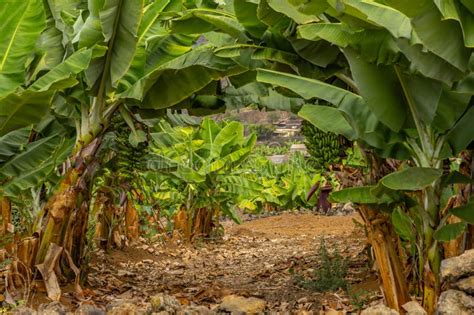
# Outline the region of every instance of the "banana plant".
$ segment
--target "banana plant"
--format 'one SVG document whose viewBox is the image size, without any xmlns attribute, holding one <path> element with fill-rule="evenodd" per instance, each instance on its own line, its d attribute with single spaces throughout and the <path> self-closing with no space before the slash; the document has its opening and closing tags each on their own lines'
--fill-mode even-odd
<svg viewBox="0 0 474 315">
<path fill-rule="evenodd" d="M 143 171 L 140 167 L 140 160 L 146 152 L 147 141 L 139 142 L 141 137 L 147 139 L 147 133 L 148 129 L 146 125 L 137 121 L 129 124 L 135 128 L 131 130 L 122 118 L 126 113 L 116 113 L 112 119 L 112 124 L 104 135 L 103 143 L 97 155 L 101 163 L 101 168 L 95 177 L 92 190 L 94 210 L 90 212 L 96 219 L 90 220 L 96 223 L 95 229 L 96 243 L 107 251 L 113 243 L 117 248 L 121 248 L 125 240 L 132 242 L 137 240 L 139 235 L 138 215 L 135 205 L 141 201 L 144 189 L 142 188 L 143 180 L 141 175 Z"/>
<path fill-rule="evenodd" d="M 103 0 L 47 2 L 39 0 L 18 2 L 6 2 L 0 13 L 2 40 L 0 47 L 0 138 L 9 145 L 4 153 L 6 162 L 1 166 L 2 194 L 9 196 L 20 190 L 28 189 L 50 178 L 60 164 L 64 162 L 61 175 L 54 183 L 39 219 L 40 243 L 36 260 L 40 264 L 44 259 L 52 242 L 64 248 L 62 264 L 80 266 L 83 261 L 91 182 L 100 166 L 97 156 L 104 134 L 113 122 L 111 118 L 117 111 L 129 125 L 132 142 L 144 141 L 143 134 L 134 128 L 133 117 L 138 114 L 149 117 L 162 116 L 162 109 L 174 106 L 186 106 L 186 100 L 192 100 L 204 90 L 206 94 L 215 94 L 218 81 L 223 77 L 241 73 L 246 69 L 229 59 L 216 56 L 210 43 L 199 43 L 200 34 L 211 31 L 217 34 L 221 28 L 214 26 L 214 22 L 194 28 L 192 33 L 170 26 L 200 8 L 201 2 L 170 0 L 153 1 L 133 0 Z M 233 15 L 209 8 L 202 8 L 205 14 L 213 14 L 215 20 L 224 19 L 226 24 L 236 20 Z M 23 144 L 28 130 L 31 136 L 25 145 L 12 145 L 18 136 Z"/>
<path fill-rule="evenodd" d="M 275 164 L 255 149 L 252 154 L 234 175 L 226 179 L 239 197 L 240 208 L 253 212 L 258 212 L 267 209 L 291 209 L 304 208 L 308 209 L 313 207 L 316 198 L 307 199 L 308 192 L 311 188 L 313 183 L 322 181 L 321 174 L 312 168 L 301 154 L 295 154 L 290 156 L 288 160 L 280 164 Z"/>
<path fill-rule="evenodd" d="M 323 1 L 313 4 L 267 0 L 260 2 L 259 7 L 269 7 L 278 14 L 287 16 L 297 25 L 287 37 L 320 43 L 326 43 L 337 49 L 347 66 L 337 76 L 346 83 L 323 81 L 311 76 L 275 69 L 258 69 L 257 81 L 288 89 L 307 101 L 298 114 L 323 131 L 330 131 L 362 143 L 379 157 L 409 161 L 407 168 L 383 178 L 371 186 L 350 189 L 333 195 L 334 201 L 350 200 L 363 204 L 388 204 L 394 218 L 414 218 L 413 211 L 421 221 L 421 236 L 419 240 L 419 271 L 422 276 L 420 283 L 424 297 L 423 304 L 428 313 L 433 313 L 440 290 L 439 272 L 442 253 L 440 242 L 454 238 L 465 229 L 465 224 L 446 225 L 448 216 L 452 214 L 471 222 L 472 203 L 444 212 L 446 190 L 452 183 L 471 181 L 458 174 L 444 174 L 443 162 L 468 147 L 474 139 L 474 130 L 468 126 L 474 117 L 472 75 L 473 30 L 469 23 L 474 17 L 473 8 L 465 1 L 443 2 L 426 0 L 421 2 L 391 1 L 378 2 L 349 0 Z M 389 306 L 398 309 L 408 297 L 403 276 L 395 276 L 396 282 L 392 291 L 400 294 L 386 294 Z M 397 230 L 401 230 L 399 220 L 391 220 Z M 317 99 L 333 105 L 323 107 Z M 402 211 L 394 204 L 405 206 Z"/>
<path fill-rule="evenodd" d="M 153 140 L 152 151 L 145 159 L 146 167 L 150 172 L 159 174 L 167 179 L 167 184 L 160 183 L 161 188 L 156 196 L 163 198 L 174 192 L 174 202 L 179 202 L 178 207 L 180 211 L 175 217 L 175 227 L 180 227 L 186 238 L 191 239 L 209 236 L 218 225 L 218 217 L 222 213 L 239 222 L 239 218 L 234 211 L 234 195 L 227 188 L 225 177 L 245 161 L 251 152 L 256 140 L 255 133 L 245 138 L 243 125 L 238 122 L 231 122 L 220 125 L 206 117 L 198 128 L 187 126 L 173 127 L 165 121 L 161 122 L 155 132 L 151 134 Z M 174 189 L 165 191 L 166 186 Z"/>
</svg>

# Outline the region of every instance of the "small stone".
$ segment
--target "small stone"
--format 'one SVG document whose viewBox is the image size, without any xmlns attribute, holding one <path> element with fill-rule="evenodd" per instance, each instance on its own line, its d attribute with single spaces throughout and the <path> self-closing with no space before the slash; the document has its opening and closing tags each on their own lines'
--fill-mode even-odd
<svg viewBox="0 0 474 315">
<path fill-rule="evenodd" d="M 116 301 L 111 304 L 108 305 L 106 309 L 106 314 L 109 315 L 134 315 L 138 314 L 137 306 L 134 304 L 125 300 L 126 301 Z"/>
<path fill-rule="evenodd" d="M 458 281 L 454 284 L 454 287 L 469 294 L 473 295 L 474 293 L 474 276 L 470 276 L 472 277 L 465 278 Z"/>
<path fill-rule="evenodd" d="M 427 315 L 427 313 L 419 303 L 415 301 L 411 301 L 406 303 L 401 307 L 407 311 L 406 315 Z"/>
<path fill-rule="evenodd" d="M 349 202 L 349 203 L 344 204 L 343 208 L 344 214 L 349 214 L 355 212 L 355 208 L 353 204 L 354 203 Z"/>
<path fill-rule="evenodd" d="M 454 314 L 459 315 L 467 315 L 474 314 L 474 298 L 461 291 L 455 290 L 447 290 L 441 294 L 438 301 L 438 305 L 437 314 L 442 315 L 450 315 Z"/>
<path fill-rule="evenodd" d="M 77 315 L 105 315 L 105 311 L 93 305 L 88 304 L 84 304 L 77 308 L 74 314 Z"/>
<path fill-rule="evenodd" d="M 462 254 L 458 256 L 442 260 L 441 265 L 441 277 L 442 281 L 449 281 L 456 280 L 460 278 L 469 276 L 474 275 L 474 249 L 466 251 Z"/>
<path fill-rule="evenodd" d="M 65 306 L 58 302 L 50 302 L 52 303 L 47 303 L 41 304 L 38 308 L 38 315 L 64 315 L 68 312 Z"/>
<path fill-rule="evenodd" d="M 177 312 L 181 310 L 182 308 L 181 304 L 179 302 L 175 297 L 164 294 L 160 294 L 153 296 L 150 300 L 151 308 L 152 312 L 158 312 L 162 311 L 173 312 Z"/>
<path fill-rule="evenodd" d="M 265 309 L 266 303 L 265 301 L 254 297 L 247 298 L 240 296 L 234 295 L 230 295 L 223 298 L 222 302 L 219 307 L 219 310 L 229 312 L 233 314 L 259 314 L 263 313 Z"/>
<path fill-rule="evenodd" d="M 188 306 L 188 307 L 184 309 L 183 315 L 210 315 L 217 314 L 213 311 L 204 306 Z"/>
<path fill-rule="evenodd" d="M 377 304 L 377 305 L 369 307 L 361 312 L 361 315 L 399 315 L 399 312 L 390 308 L 387 306 L 383 304 Z"/>
</svg>

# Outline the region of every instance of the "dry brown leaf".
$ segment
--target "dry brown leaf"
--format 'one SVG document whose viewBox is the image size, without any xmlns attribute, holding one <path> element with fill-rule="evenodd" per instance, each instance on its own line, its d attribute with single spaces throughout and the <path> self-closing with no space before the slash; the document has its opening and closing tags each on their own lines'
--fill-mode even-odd
<svg viewBox="0 0 474 315">
<path fill-rule="evenodd" d="M 41 274 L 45 283 L 47 294 L 50 299 L 54 301 L 59 301 L 61 297 L 61 291 L 56 274 L 54 271 L 58 263 L 59 258 L 62 252 L 63 252 L 63 248 L 58 245 L 52 242 L 49 247 L 43 263 L 36 265 L 37 268 Z"/>
</svg>

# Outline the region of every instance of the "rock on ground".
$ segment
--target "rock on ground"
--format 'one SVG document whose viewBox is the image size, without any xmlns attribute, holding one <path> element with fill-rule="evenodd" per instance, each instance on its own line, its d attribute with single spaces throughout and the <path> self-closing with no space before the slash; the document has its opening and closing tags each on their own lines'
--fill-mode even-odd
<svg viewBox="0 0 474 315">
<path fill-rule="evenodd" d="M 474 275 L 474 249 L 472 249 L 464 252 L 462 255 L 446 259 L 441 262 L 441 277 L 442 281 L 452 281 L 464 277 Z"/>
<path fill-rule="evenodd" d="M 95 306 L 88 304 L 84 304 L 79 307 L 79 309 L 78 307 L 74 313 L 76 315 L 105 315 L 105 311 Z"/>
<path fill-rule="evenodd" d="M 52 302 L 50 303 L 46 303 L 39 305 L 38 310 L 38 315 L 65 315 L 67 312 L 67 308 L 66 310 L 65 306 L 58 302 Z"/>
<path fill-rule="evenodd" d="M 474 294 L 474 276 L 470 276 L 472 277 L 465 278 L 458 281 L 454 284 L 454 287 L 469 294 Z"/>
<path fill-rule="evenodd" d="M 399 312 L 390 308 L 387 306 L 383 304 L 377 304 L 377 305 L 369 307 L 361 312 L 361 315 L 399 315 Z"/>
<path fill-rule="evenodd" d="M 207 307 L 203 306 L 187 306 L 189 307 L 185 308 L 182 314 L 185 315 L 211 315 L 216 314 L 216 313 L 208 309 Z"/>
<path fill-rule="evenodd" d="M 222 302 L 219 307 L 219 310 L 229 312 L 233 314 L 258 314 L 263 313 L 265 309 L 266 303 L 265 301 L 254 297 L 247 298 L 240 296 L 234 295 L 230 295 L 223 298 Z"/>
<path fill-rule="evenodd" d="M 154 312 L 158 312 L 163 311 L 176 313 L 182 309 L 182 307 L 178 300 L 175 297 L 163 294 L 159 294 L 154 296 L 150 299 L 151 307 L 151 311 Z"/>
<path fill-rule="evenodd" d="M 139 314 L 137 306 L 131 302 L 127 301 L 117 301 L 107 306 L 106 313 L 108 315 L 135 315 Z"/>
<path fill-rule="evenodd" d="M 454 315 L 452 314 L 461 315 L 469 315 L 474 314 L 474 297 L 470 296 L 465 293 L 461 291 L 455 290 L 447 290 L 441 294 L 438 302 L 438 306 L 437 313 L 440 315 Z"/>
<path fill-rule="evenodd" d="M 415 301 L 411 301 L 407 303 L 406 303 L 402 306 L 405 311 L 408 312 L 405 314 L 410 315 L 427 315 L 427 313 L 419 303 Z"/>
</svg>

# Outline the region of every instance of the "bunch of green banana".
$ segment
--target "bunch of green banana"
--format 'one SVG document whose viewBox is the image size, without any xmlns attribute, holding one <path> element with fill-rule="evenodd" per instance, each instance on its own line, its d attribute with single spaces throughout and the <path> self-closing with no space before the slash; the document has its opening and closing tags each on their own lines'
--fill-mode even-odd
<svg viewBox="0 0 474 315">
<path fill-rule="evenodd" d="M 301 132 L 305 138 L 305 145 L 311 157 L 310 161 L 316 168 L 326 168 L 330 165 L 336 164 L 340 162 L 342 156 L 344 156 L 345 149 L 347 146 L 347 139 L 334 133 L 323 131 L 306 121 L 303 121 Z"/>
<path fill-rule="evenodd" d="M 137 147 L 133 147 L 129 140 L 131 131 L 129 127 L 125 122 L 120 115 L 115 115 L 112 119 L 110 128 L 106 138 L 104 147 L 101 158 L 104 163 L 104 167 L 100 176 L 109 178 L 107 182 L 111 182 L 117 186 L 127 186 L 136 187 L 140 186 L 137 182 L 141 168 L 141 160 L 146 153 L 147 143 L 145 142 L 140 143 Z M 144 128 L 142 125 L 137 127 Z"/>
<path fill-rule="evenodd" d="M 141 168 L 141 161 L 146 153 L 147 143 L 145 142 L 139 143 L 136 148 L 130 143 L 129 138 L 131 131 L 129 127 L 125 124 L 122 124 L 119 128 L 115 130 L 116 136 L 116 144 L 114 149 L 116 156 L 116 170 L 119 177 L 119 182 L 129 182 L 133 187 L 139 175 Z M 145 126 L 137 126 L 135 127 L 145 128 Z"/>
</svg>

